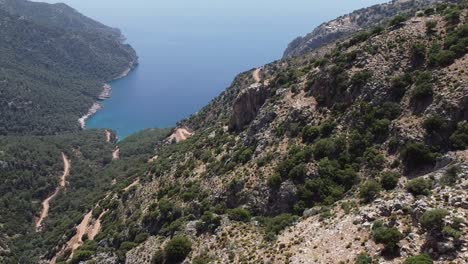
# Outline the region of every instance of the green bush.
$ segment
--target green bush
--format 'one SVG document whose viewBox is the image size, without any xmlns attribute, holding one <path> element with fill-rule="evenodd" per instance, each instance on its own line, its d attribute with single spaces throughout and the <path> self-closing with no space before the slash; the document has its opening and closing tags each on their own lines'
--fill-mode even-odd
<svg viewBox="0 0 468 264">
<path fill-rule="evenodd" d="M 374 199 L 378 197 L 381 190 L 381 188 L 380 184 L 373 180 L 370 180 L 361 185 L 361 186 L 359 190 L 359 197 L 365 201 L 366 202 L 370 202 L 374 200 Z"/>
<path fill-rule="evenodd" d="M 442 230 L 442 234 L 443 232 L 444 236 L 451 237 L 457 240 L 460 239 L 460 238 L 462 235 L 463 234 L 462 231 L 458 230 L 455 229 L 450 226 L 445 226 Z"/>
<path fill-rule="evenodd" d="M 380 178 L 380 183 L 382 187 L 386 190 L 391 190 L 397 187 L 398 181 L 399 183 L 400 174 L 396 172 L 382 172 Z"/>
<path fill-rule="evenodd" d="M 432 209 L 434 210 L 429 210 L 427 211 L 421 216 L 420 221 L 421 227 L 425 230 L 429 232 L 434 231 L 441 232 L 445 225 L 444 222 L 444 218 L 448 215 L 448 211 L 444 209 Z"/>
<path fill-rule="evenodd" d="M 282 179 L 279 173 L 275 173 L 269 177 L 267 183 L 270 188 L 275 189 L 279 189 L 282 183 Z"/>
<path fill-rule="evenodd" d="M 412 194 L 416 196 L 421 195 L 429 195 L 431 191 L 432 187 L 432 181 L 428 179 L 421 178 L 417 178 L 408 182 L 406 185 L 406 189 Z"/>
<path fill-rule="evenodd" d="M 424 120 L 423 125 L 423 126 L 429 134 L 438 133 L 448 128 L 448 124 L 447 120 L 442 117 L 438 115 L 432 115 Z"/>
<path fill-rule="evenodd" d="M 405 145 L 400 154 L 400 156 L 407 169 L 411 170 L 419 168 L 425 166 L 434 166 L 436 159 L 436 154 L 432 153 L 427 146 L 421 143 L 410 143 Z"/>
<path fill-rule="evenodd" d="M 392 80 L 391 90 L 392 96 L 398 99 L 402 98 L 405 94 L 407 90 L 412 84 L 413 82 L 410 74 L 406 74 L 399 76 Z"/>
<path fill-rule="evenodd" d="M 130 241 L 126 241 L 124 242 L 120 245 L 119 249 L 124 251 L 128 251 L 134 248 L 134 247 L 138 246 L 138 244 Z"/>
<path fill-rule="evenodd" d="M 296 220 L 297 222 L 298 217 L 290 214 L 283 214 L 270 218 L 261 218 L 260 221 L 263 226 L 264 226 L 267 239 L 268 238 L 273 238 L 277 235 L 283 230 L 287 227 L 292 225 Z"/>
<path fill-rule="evenodd" d="M 305 126 L 302 130 L 302 139 L 304 143 L 311 143 L 315 141 L 319 136 L 320 134 L 320 130 L 318 126 Z"/>
<path fill-rule="evenodd" d="M 426 22 L 426 34 L 431 35 L 435 33 L 435 30 L 437 26 L 437 21 L 433 20 L 431 20 Z"/>
<path fill-rule="evenodd" d="M 392 19 L 390 20 L 389 25 L 392 27 L 398 27 L 402 26 L 402 24 L 408 19 L 404 16 L 402 15 L 398 15 L 396 16 Z"/>
<path fill-rule="evenodd" d="M 367 168 L 380 171 L 384 166 L 385 162 L 385 157 L 376 149 L 372 147 L 366 150 L 364 154 L 364 158 Z"/>
<path fill-rule="evenodd" d="M 351 77 L 351 82 L 350 80 L 351 85 L 359 87 L 360 86 L 364 86 L 372 77 L 372 73 L 369 71 L 364 70 L 356 73 Z"/>
<path fill-rule="evenodd" d="M 228 211 L 228 215 L 229 219 L 236 221 L 247 222 L 249 222 L 251 218 L 251 215 L 249 211 L 243 208 L 239 208 L 241 207 L 233 209 L 232 209 Z"/>
<path fill-rule="evenodd" d="M 209 211 L 204 212 L 204 213 L 200 219 L 201 221 L 196 223 L 197 224 L 196 228 L 199 233 L 208 232 L 214 232 L 219 225 L 220 227 L 221 221 L 221 217 L 215 215 L 211 212 Z"/>
<path fill-rule="evenodd" d="M 187 237 L 183 236 L 177 236 L 173 238 L 167 243 L 167 244 L 164 249 L 166 259 L 168 263 L 178 263 L 183 261 L 188 255 L 191 251 L 192 247 L 192 243 Z"/>
<path fill-rule="evenodd" d="M 248 162 L 251 158 L 254 152 L 254 151 L 252 148 L 248 147 L 243 147 L 234 154 L 234 160 L 240 163 L 244 164 Z"/>
<path fill-rule="evenodd" d="M 456 130 L 450 137 L 451 144 L 453 149 L 459 150 L 463 150 L 468 148 L 468 123 L 460 123 L 457 128 Z"/>
<path fill-rule="evenodd" d="M 164 264 L 165 260 L 164 250 L 163 252 L 163 250 L 160 250 L 156 251 L 151 260 L 151 263 L 154 264 Z"/>
<path fill-rule="evenodd" d="M 341 151 L 343 147 L 342 142 L 337 138 L 328 138 L 324 139 L 317 140 L 312 149 L 314 156 L 315 159 L 318 160 L 325 158 L 333 159 L 337 157 L 337 155 L 342 152 Z"/>
<path fill-rule="evenodd" d="M 414 65 L 416 66 L 424 63 L 426 56 L 426 45 L 422 43 L 416 43 L 412 45 L 410 52 L 411 59 Z"/>
<path fill-rule="evenodd" d="M 429 65 L 434 66 L 447 66 L 453 63 L 453 61 L 457 58 L 456 53 L 450 50 L 440 50 L 435 52 L 430 52 L 428 62 L 429 60 Z"/>
<path fill-rule="evenodd" d="M 378 227 L 372 233 L 374 241 L 377 243 L 383 244 L 385 246 L 384 250 L 388 253 L 395 253 L 398 249 L 398 242 L 404 237 L 402 233 L 396 228 Z"/>
<path fill-rule="evenodd" d="M 420 255 L 408 257 L 404 262 L 404 264 L 432 264 L 433 262 L 429 255 L 425 254 L 420 254 Z"/>
<path fill-rule="evenodd" d="M 458 175 L 460 171 L 460 168 L 457 166 L 450 166 L 444 174 L 442 178 L 441 179 L 441 184 L 444 185 L 452 186 L 455 185 L 458 179 Z"/>
<path fill-rule="evenodd" d="M 322 137 L 326 137 L 330 136 L 333 132 L 336 126 L 336 123 L 330 120 L 327 120 L 321 124 L 319 128 L 320 130 L 320 134 Z"/>
<path fill-rule="evenodd" d="M 81 262 L 89 259 L 93 256 L 95 252 L 93 251 L 82 250 L 78 250 L 74 252 L 73 257 L 70 262 L 70 264 L 77 264 Z"/>
<path fill-rule="evenodd" d="M 294 181 L 302 181 L 305 179 L 306 175 L 306 168 L 305 164 L 299 164 L 294 167 L 291 170 L 288 175 L 289 178 Z"/>
<path fill-rule="evenodd" d="M 372 257 L 370 256 L 366 253 L 361 253 L 357 256 L 355 264 L 372 264 L 373 262 Z"/>
<path fill-rule="evenodd" d="M 415 86 L 411 93 L 412 98 L 418 100 L 422 100 L 427 98 L 433 96 L 433 88 L 431 84 L 429 83 L 424 83 Z"/>
</svg>

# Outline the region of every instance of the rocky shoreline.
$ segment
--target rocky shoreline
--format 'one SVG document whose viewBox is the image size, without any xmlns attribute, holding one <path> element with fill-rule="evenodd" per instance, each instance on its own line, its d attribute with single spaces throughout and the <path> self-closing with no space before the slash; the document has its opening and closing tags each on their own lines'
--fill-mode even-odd
<svg viewBox="0 0 468 264">
<path fill-rule="evenodd" d="M 101 103 L 95 102 L 94 102 L 92 106 L 89 109 L 87 113 L 78 119 L 81 129 L 85 129 L 86 127 L 86 120 L 88 119 L 99 111 L 102 107 Z M 97 98 L 98 101 L 103 101 L 111 97 L 112 87 L 110 84 L 106 83 L 102 87 L 103 89 L 101 93 Z M 137 64 L 138 66 L 138 62 L 139 61 L 135 60 L 129 63 L 129 67 L 126 70 L 116 77 L 111 80 L 113 81 L 124 78 L 125 77 L 134 69 Z"/>
</svg>

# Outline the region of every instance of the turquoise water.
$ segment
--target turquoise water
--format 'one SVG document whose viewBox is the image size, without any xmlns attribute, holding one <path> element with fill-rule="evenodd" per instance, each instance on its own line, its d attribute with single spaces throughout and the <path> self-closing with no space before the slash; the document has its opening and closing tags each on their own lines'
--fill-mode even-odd
<svg viewBox="0 0 468 264">
<path fill-rule="evenodd" d="M 112 97 L 103 103 L 104 108 L 87 121 L 87 128 L 109 128 L 115 130 L 120 139 L 145 128 L 174 126 L 176 122 L 197 111 L 228 86 L 236 74 L 280 58 L 288 43 L 297 36 L 307 33 L 320 23 L 356 9 L 385 1 L 379 0 L 368 0 L 354 1 L 332 0 L 324 1 L 302 0 L 275 1 L 269 0 L 238 0 L 234 1 L 218 0 L 172 0 L 168 1 L 148 0 L 117 1 L 112 0 L 67 0 L 62 1 L 104 24 L 120 28 L 140 57 L 140 65 L 125 78 L 111 83 L 113 88 Z"/>
</svg>

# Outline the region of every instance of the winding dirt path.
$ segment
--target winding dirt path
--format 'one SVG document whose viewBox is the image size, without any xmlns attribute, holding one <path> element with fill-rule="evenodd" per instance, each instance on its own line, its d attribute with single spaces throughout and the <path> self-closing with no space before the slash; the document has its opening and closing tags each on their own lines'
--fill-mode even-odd
<svg viewBox="0 0 468 264">
<path fill-rule="evenodd" d="M 123 189 L 124 191 L 128 191 L 129 190 L 133 187 L 139 184 L 140 180 L 139 178 L 137 179 L 132 183 Z"/>
<path fill-rule="evenodd" d="M 109 143 L 111 142 L 111 135 L 112 135 L 110 131 L 109 130 L 105 130 L 106 136 L 106 142 Z"/>
<path fill-rule="evenodd" d="M 50 201 L 57 196 L 57 195 L 61 189 L 65 188 L 66 184 L 66 178 L 69 176 L 70 172 L 71 164 L 70 166 L 70 161 L 64 153 L 62 153 L 62 157 L 64 165 L 64 170 L 62 175 L 60 178 L 59 184 L 53 193 L 47 198 L 42 202 L 42 210 L 39 218 L 37 219 L 36 224 L 36 232 L 40 232 L 42 230 L 43 226 L 42 227 L 43 222 L 48 215 L 50 206 Z"/>
<path fill-rule="evenodd" d="M 112 160 L 118 160 L 120 156 L 120 149 L 117 147 L 116 147 L 112 154 Z"/>
<path fill-rule="evenodd" d="M 257 68 L 259 69 L 254 70 L 252 74 L 253 77 L 256 83 L 260 83 L 261 81 L 260 75 L 261 69 L 262 68 Z"/>
</svg>

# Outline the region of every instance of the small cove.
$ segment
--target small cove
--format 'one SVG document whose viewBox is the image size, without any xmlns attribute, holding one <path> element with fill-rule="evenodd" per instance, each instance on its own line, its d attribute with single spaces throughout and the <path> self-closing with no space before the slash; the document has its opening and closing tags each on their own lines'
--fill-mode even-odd
<svg viewBox="0 0 468 264">
<path fill-rule="evenodd" d="M 298 0 L 284 1 L 249 0 L 229 1 L 202 0 L 198 1 L 164 1 L 136 0 L 132 1 L 90 0 L 65 0 L 64 2 L 75 8 L 82 13 L 110 26 L 120 28 L 140 57 L 140 65 L 126 77 L 112 82 L 112 97 L 102 102 L 103 108 L 86 121 L 86 128 L 107 128 L 115 130 L 119 139 L 146 128 L 175 126 L 176 122 L 193 114 L 226 88 L 237 74 L 280 58 L 288 43 L 298 36 L 306 34 L 321 23 L 359 8 L 383 2 L 380 0 L 343 1 L 339 0 L 321 1 Z"/>
</svg>

